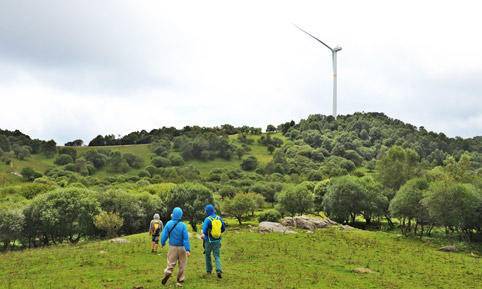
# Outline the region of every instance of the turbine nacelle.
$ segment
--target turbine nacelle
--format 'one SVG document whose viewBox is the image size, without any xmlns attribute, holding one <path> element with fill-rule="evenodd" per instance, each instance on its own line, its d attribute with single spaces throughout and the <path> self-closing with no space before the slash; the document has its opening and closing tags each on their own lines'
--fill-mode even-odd
<svg viewBox="0 0 482 289">
<path fill-rule="evenodd" d="M 334 50 L 332 51 L 337 52 L 342 50 L 342 47 L 338 46 L 337 46 L 332 49 Z"/>
</svg>

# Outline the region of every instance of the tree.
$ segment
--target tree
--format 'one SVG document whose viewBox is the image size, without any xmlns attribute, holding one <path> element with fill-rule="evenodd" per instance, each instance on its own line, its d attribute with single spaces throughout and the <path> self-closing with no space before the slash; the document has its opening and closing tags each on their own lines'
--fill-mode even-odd
<svg viewBox="0 0 482 289">
<path fill-rule="evenodd" d="M 243 160 L 241 164 L 241 168 L 244 170 L 248 171 L 252 171 L 256 169 L 258 165 L 258 161 L 257 161 L 256 157 L 252 156 L 249 156 L 244 159 Z"/>
<path fill-rule="evenodd" d="M 429 188 L 429 182 L 424 178 L 415 178 L 406 182 L 400 189 L 390 203 L 389 209 L 393 216 L 401 218 L 401 227 L 402 233 L 407 234 L 412 230 L 412 220 L 416 221 L 416 224 L 421 226 L 421 234 L 423 234 L 424 226 L 430 222 L 429 214 L 427 208 L 422 201 Z"/>
<path fill-rule="evenodd" d="M 58 165 L 65 165 L 73 162 L 73 160 L 71 156 L 67 154 L 61 154 L 55 159 L 54 163 Z"/>
<path fill-rule="evenodd" d="M 266 129 L 266 132 L 276 132 L 277 128 L 276 130 L 276 127 L 270 124 L 269 124 Z"/>
<path fill-rule="evenodd" d="M 26 146 L 21 146 L 17 144 L 14 144 L 12 148 L 16 158 L 20 160 L 23 160 L 29 157 L 30 157 L 30 147 Z"/>
<path fill-rule="evenodd" d="M 65 154 L 70 156 L 73 160 L 76 160 L 77 158 L 77 150 L 73 148 L 69 147 L 60 147 L 58 150 L 59 155 Z"/>
<path fill-rule="evenodd" d="M 10 142 L 9 141 L 7 137 L 1 134 L 0 135 L 0 149 L 5 152 L 9 152 L 11 148 Z"/>
<path fill-rule="evenodd" d="M 385 153 L 382 156 L 377 162 L 376 166 L 378 178 L 385 187 L 395 192 L 408 180 L 417 174 L 418 166 L 418 155 L 414 150 L 408 149 L 404 149 L 398 146 L 393 146 Z"/>
<path fill-rule="evenodd" d="M 224 205 L 224 211 L 228 213 L 237 219 L 240 225 L 242 225 L 242 222 L 251 212 L 255 210 L 257 206 L 255 201 L 250 194 L 246 193 L 238 193 L 231 199 L 225 200 Z"/>
<path fill-rule="evenodd" d="M 349 176 L 344 176 L 333 179 L 323 200 L 323 207 L 329 216 L 339 222 L 343 222 L 348 223 L 350 220 L 353 225 L 355 223 L 355 219 L 357 215 L 361 214 L 366 205 L 366 190 L 357 177 Z"/>
<path fill-rule="evenodd" d="M 377 217 L 383 216 L 387 213 L 389 204 L 388 198 L 383 193 L 383 188 L 381 184 L 377 180 L 370 176 L 365 176 L 358 179 L 365 189 L 366 195 L 366 200 L 362 209 L 362 214 L 367 224 L 371 223 L 372 218 Z"/>
<path fill-rule="evenodd" d="M 316 210 L 318 211 L 322 211 L 323 209 L 323 199 L 327 192 L 330 185 L 330 179 L 326 179 L 318 182 L 316 184 L 313 191 L 314 195 L 314 205 Z"/>
<path fill-rule="evenodd" d="M 193 183 L 183 183 L 173 188 L 170 195 L 167 199 L 165 205 L 169 214 L 176 207 L 181 207 L 184 212 L 184 218 L 188 220 L 194 231 L 197 231 L 196 224 L 202 222 L 205 216 L 204 209 L 205 205 L 214 201 L 213 195 L 210 190 L 201 184 Z"/>
<path fill-rule="evenodd" d="M 151 161 L 154 166 L 158 168 L 165 167 L 167 167 L 171 165 L 171 163 L 169 159 L 165 157 L 156 157 L 151 160 Z"/>
<path fill-rule="evenodd" d="M 170 154 L 168 157 L 169 160 L 171 165 L 174 166 L 181 166 L 185 163 L 183 158 L 178 154 Z"/>
<path fill-rule="evenodd" d="M 282 183 L 276 182 L 256 182 L 256 183 L 249 187 L 249 191 L 257 193 L 263 196 L 265 201 L 270 203 L 274 203 L 276 194 L 282 191 L 283 187 Z"/>
<path fill-rule="evenodd" d="M 107 162 L 108 170 L 109 171 L 115 173 L 125 173 L 129 171 L 130 167 L 126 159 L 124 158 L 123 157 L 121 153 L 117 151 L 116 151 L 112 153 L 111 153 L 110 157 Z"/>
<path fill-rule="evenodd" d="M 93 164 L 93 166 L 97 169 L 99 169 L 105 166 L 107 162 L 107 157 L 106 155 L 95 150 L 89 150 L 84 154 L 84 158 Z"/>
<path fill-rule="evenodd" d="M 473 185 L 457 183 L 448 183 L 443 181 L 439 181 L 431 184 L 428 195 L 423 200 L 423 204 L 427 207 L 430 218 L 446 228 L 446 232 L 457 230 L 469 237 L 470 233 L 474 229 L 480 232 L 480 211 L 482 208 L 482 193 L 476 189 Z"/>
<path fill-rule="evenodd" d="M 122 226 L 123 224 L 123 220 L 121 216 L 117 213 L 112 212 L 108 212 L 102 211 L 101 213 L 96 216 L 95 215 L 94 223 L 97 229 L 104 231 L 109 238 L 114 237 L 115 237 Z"/>
<path fill-rule="evenodd" d="M 301 185 L 297 185 L 296 187 L 287 190 L 280 193 L 277 198 L 281 210 L 287 212 L 292 216 L 294 216 L 297 214 L 302 214 L 311 211 L 314 206 L 314 195 L 312 191 L 308 190 L 306 186 Z"/>
<path fill-rule="evenodd" d="M 26 209 L 25 212 L 27 231 L 27 235 L 31 240 L 39 237 L 43 239 L 46 245 L 51 241 L 55 243 L 63 242 L 66 239 L 73 243 L 78 242 L 82 236 L 92 235 L 94 231 L 93 217 L 99 213 L 99 204 L 95 197 L 94 192 L 85 189 L 75 188 L 62 188 L 51 192 L 37 196 Z"/>
<path fill-rule="evenodd" d="M 50 140 L 48 141 L 43 143 L 41 150 L 47 158 L 51 158 L 55 155 L 57 151 L 56 143 L 54 140 Z"/>
<path fill-rule="evenodd" d="M 7 249 L 10 243 L 20 238 L 22 234 L 25 219 L 23 213 L 19 210 L 12 209 L 8 209 L 0 207 L 0 242 L 3 242 L 4 246 L 4 249 Z"/>
<path fill-rule="evenodd" d="M 89 142 L 88 146 L 104 146 L 106 145 L 106 141 L 102 135 L 99 135 L 93 139 Z"/>
<path fill-rule="evenodd" d="M 124 156 L 123 157 L 131 168 L 141 168 L 141 167 L 143 163 L 143 159 L 131 153 L 126 153 L 122 155 Z"/>
<path fill-rule="evenodd" d="M 83 144 L 83 140 L 79 139 L 76 139 L 76 140 L 69 142 L 65 143 L 65 146 L 82 146 Z"/>
<path fill-rule="evenodd" d="M 22 169 L 21 172 L 22 177 L 27 181 L 33 182 L 31 181 L 33 181 L 37 178 L 41 177 L 42 175 L 41 173 L 37 172 L 33 169 L 29 167 L 26 167 Z"/>
</svg>

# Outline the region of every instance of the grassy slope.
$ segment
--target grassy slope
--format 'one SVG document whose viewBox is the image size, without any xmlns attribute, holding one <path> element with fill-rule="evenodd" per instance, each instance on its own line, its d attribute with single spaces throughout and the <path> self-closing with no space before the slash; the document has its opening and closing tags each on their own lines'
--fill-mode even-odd
<svg viewBox="0 0 482 289">
<path fill-rule="evenodd" d="M 43 173 L 49 168 L 56 165 L 53 164 L 54 158 L 49 159 L 42 155 L 33 155 L 24 161 L 14 160 L 12 168 L 0 162 L 0 185 L 12 183 L 18 183 L 22 181 L 21 178 L 10 173 L 12 171 L 19 173 L 23 167 L 30 167 L 38 171 Z M 108 149 L 114 151 L 119 151 L 122 153 L 131 153 L 142 158 L 145 161 L 143 167 L 150 165 L 152 154 L 148 144 L 142 144 L 138 145 L 111 146 L 95 147 L 76 147 L 80 155 L 90 150 L 99 149 Z M 218 159 L 211 161 L 199 161 L 195 160 L 186 162 L 185 166 L 192 165 L 200 170 L 202 176 L 206 176 L 212 169 L 217 168 L 235 169 L 240 167 L 241 160 L 234 157 L 229 161 L 222 159 Z M 266 165 L 272 158 L 265 147 L 257 143 L 259 136 L 249 136 L 255 141 L 249 146 L 251 150 L 248 154 L 254 155 L 262 166 Z M 94 175 L 100 177 L 105 177 L 113 174 L 101 169 Z M 140 169 L 131 169 L 126 175 L 137 175 Z M 233 135 L 229 138 L 235 143 L 237 135 Z M 279 133 L 275 135 L 284 139 Z"/>
<path fill-rule="evenodd" d="M 392 234 L 358 231 L 340 231 L 336 229 L 326 229 L 310 234 L 303 232 L 292 235 L 269 234 L 265 235 L 233 228 L 224 237 L 222 255 L 225 273 L 223 281 L 203 275 L 204 267 L 201 243 L 198 239 L 192 239 L 192 255 L 189 261 L 185 288 L 457 288 L 479 288 L 482 277 L 481 260 L 466 253 L 444 253 L 437 251 L 435 246 L 417 240 L 398 238 Z M 152 255 L 148 252 L 149 241 L 146 233 L 128 237 L 130 244 L 113 244 L 105 241 L 85 243 L 77 246 L 62 246 L 7 253 L 0 256 L 0 288 L 132 288 L 137 285 L 146 288 L 159 288 L 159 282 L 165 263 L 165 248 L 160 256 Z M 369 267 L 377 273 L 362 275 L 351 272 L 355 267 Z M 175 288 L 171 279 L 167 288 Z"/>
</svg>

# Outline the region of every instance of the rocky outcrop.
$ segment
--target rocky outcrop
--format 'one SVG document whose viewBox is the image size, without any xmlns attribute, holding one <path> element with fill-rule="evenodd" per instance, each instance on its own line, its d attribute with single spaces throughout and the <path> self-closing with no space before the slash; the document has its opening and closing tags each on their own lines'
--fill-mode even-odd
<svg viewBox="0 0 482 289">
<path fill-rule="evenodd" d="M 354 273 L 363 274 L 367 274 L 374 273 L 374 271 L 372 271 L 372 270 L 368 268 L 364 268 L 360 267 L 361 268 L 356 268 L 352 270 Z"/>
<path fill-rule="evenodd" d="M 456 247 L 452 245 L 448 245 L 450 246 L 444 246 L 440 248 L 439 247 L 439 251 L 446 252 L 456 252 L 458 251 Z"/>
<path fill-rule="evenodd" d="M 108 241 L 112 242 L 110 243 L 114 243 L 121 244 L 128 243 L 130 242 L 126 239 L 122 238 L 115 238 Z"/>
<path fill-rule="evenodd" d="M 302 216 L 297 216 L 293 217 L 286 217 L 281 220 L 281 224 L 287 227 L 292 227 L 296 228 L 309 230 L 312 231 L 316 229 L 325 228 L 333 225 L 337 225 L 337 223 L 328 218 L 323 219 L 314 217 Z"/>
<path fill-rule="evenodd" d="M 273 233 L 271 232 L 280 233 L 296 233 L 289 228 L 279 223 L 273 222 L 264 221 L 264 222 L 259 223 L 259 226 L 258 231 L 261 233 Z"/>
</svg>

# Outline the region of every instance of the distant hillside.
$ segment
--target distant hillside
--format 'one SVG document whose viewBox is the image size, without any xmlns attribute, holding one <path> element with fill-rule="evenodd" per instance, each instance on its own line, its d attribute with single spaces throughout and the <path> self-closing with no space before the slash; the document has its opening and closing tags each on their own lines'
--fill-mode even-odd
<svg viewBox="0 0 482 289">
<path fill-rule="evenodd" d="M 75 145 L 83 144 L 83 140 L 76 140 L 68 143 L 68 147 L 58 147 L 53 140 L 47 141 L 33 139 L 19 131 L 0 130 L 0 184 L 20 181 L 18 176 L 24 168 L 31 168 L 41 174 L 56 176 L 74 173 L 83 176 L 105 177 L 112 175 L 151 177 L 163 170 L 164 179 L 174 180 L 164 175 L 174 174 L 205 177 L 214 169 L 239 169 L 243 159 L 252 154 L 258 162 L 255 169 L 262 175 L 275 173 L 304 175 L 308 179 L 319 179 L 322 167 L 331 161 L 339 162 L 347 159 L 350 163 L 345 164 L 350 172 L 351 167 L 374 169 L 374 162 L 384 150 L 395 145 L 415 150 L 425 167 L 442 165 L 447 156 L 451 155 L 458 159 L 463 152 L 473 153 L 474 167 L 480 166 L 482 149 L 482 137 L 467 138 L 450 138 L 441 133 L 435 133 L 388 117 L 381 113 L 356 113 L 352 115 L 341 115 L 335 120 L 332 116 L 313 115 L 296 123 L 292 121 L 276 125 L 269 125 L 263 134 L 260 129 L 247 126 L 239 127 L 228 125 L 210 128 L 194 126 L 181 129 L 164 127 L 156 130 L 132 132 L 118 139 L 112 135 L 98 136 L 90 141 L 88 147 Z"/>
</svg>

